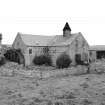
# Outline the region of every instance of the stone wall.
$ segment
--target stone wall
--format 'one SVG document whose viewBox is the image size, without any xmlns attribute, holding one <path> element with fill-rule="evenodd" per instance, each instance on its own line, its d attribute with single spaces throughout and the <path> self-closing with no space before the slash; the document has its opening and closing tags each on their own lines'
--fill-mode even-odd
<svg viewBox="0 0 105 105">
<path fill-rule="evenodd" d="M 38 56 L 43 54 L 43 48 L 45 47 L 41 46 L 43 47 L 27 47 L 27 48 L 24 55 L 25 57 L 25 58 L 26 63 L 24 64 L 29 65 L 33 65 L 33 60 L 35 56 Z M 29 53 L 29 49 L 32 49 L 32 53 L 30 55 Z"/>
<path fill-rule="evenodd" d="M 59 46 L 53 47 L 53 46 L 48 49 L 50 50 L 49 53 L 51 55 L 52 61 L 52 65 L 55 66 L 56 66 L 56 61 L 59 56 L 63 53 L 67 51 L 66 50 L 69 48 L 66 46 Z"/>
<path fill-rule="evenodd" d="M 27 47 L 23 42 L 20 36 L 21 35 L 17 35 L 12 45 L 13 48 L 16 49 L 21 49 L 21 51 L 24 55 L 26 48 L 27 50 Z"/>
<path fill-rule="evenodd" d="M 89 56 L 89 58 L 91 62 L 97 61 L 96 60 L 96 51 L 89 51 L 90 58 Z"/>
<path fill-rule="evenodd" d="M 50 54 L 52 58 L 53 63 L 54 67 L 56 64 L 56 60 L 58 57 L 59 56 L 63 53 L 65 52 L 65 53 L 69 55 L 72 61 L 72 64 L 75 65 L 75 56 L 76 54 L 80 54 L 81 56 L 81 58 L 82 60 L 86 60 L 86 56 L 89 61 L 89 50 L 88 52 L 89 46 L 85 39 L 81 36 L 81 35 L 77 37 L 70 45 L 62 46 L 55 46 L 57 47 L 53 46 L 49 48 L 50 50 Z"/>
</svg>

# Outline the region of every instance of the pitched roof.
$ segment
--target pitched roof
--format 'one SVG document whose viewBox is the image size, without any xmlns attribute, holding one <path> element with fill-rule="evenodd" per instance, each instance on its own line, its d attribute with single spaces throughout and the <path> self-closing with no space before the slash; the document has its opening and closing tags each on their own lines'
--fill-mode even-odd
<svg viewBox="0 0 105 105">
<path fill-rule="evenodd" d="M 80 35 L 82 35 L 80 32 L 78 33 L 72 34 L 68 37 L 63 37 L 63 35 L 56 35 L 50 42 L 49 44 L 48 42 L 49 46 L 64 46 L 69 45 Z"/>
<path fill-rule="evenodd" d="M 46 46 L 47 44 L 54 36 L 50 36 L 36 35 L 24 34 L 18 33 L 21 37 L 24 43 L 28 46 Z"/>
<path fill-rule="evenodd" d="M 81 35 L 80 31 L 79 33 L 72 34 L 68 37 L 63 37 L 63 35 L 48 36 L 39 35 L 35 35 L 25 34 L 18 33 L 21 37 L 24 43 L 28 46 L 64 46 L 69 45 L 80 35 Z"/>
<path fill-rule="evenodd" d="M 67 21 L 63 29 L 63 31 L 67 30 L 71 31 L 71 29 Z"/>
<path fill-rule="evenodd" d="M 91 50 L 96 51 L 103 51 L 101 50 L 105 51 L 105 45 L 93 45 L 95 46 L 91 46 L 90 45 L 89 50 L 93 51 Z"/>
</svg>

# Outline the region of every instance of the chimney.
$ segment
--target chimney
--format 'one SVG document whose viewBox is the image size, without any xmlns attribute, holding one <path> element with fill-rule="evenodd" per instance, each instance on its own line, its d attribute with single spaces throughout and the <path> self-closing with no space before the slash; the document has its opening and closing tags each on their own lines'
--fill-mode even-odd
<svg viewBox="0 0 105 105">
<path fill-rule="evenodd" d="M 63 29 L 63 36 L 66 37 L 70 36 L 71 34 L 71 29 L 67 21 Z"/>
</svg>

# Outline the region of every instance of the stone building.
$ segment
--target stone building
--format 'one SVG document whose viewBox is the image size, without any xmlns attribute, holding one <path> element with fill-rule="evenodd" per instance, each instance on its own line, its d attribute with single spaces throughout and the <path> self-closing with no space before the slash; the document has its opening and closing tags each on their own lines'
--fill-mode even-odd
<svg viewBox="0 0 105 105">
<path fill-rule="evenodd" d="M 88 52 L 89 46 L 87 42 L 83 36 L 81 32 L 75 33 L 71 33 L 71 29 L 68 23 L 66 23 L 63 29 L 63 35 L 48 36 L 34 35 L 24 34 L 18 33 L 14 41 L 12 47 L 13 45 L 13 48 L 17 49 L 21 49 L 22 54 L 23 52 L 25 63 L 25 65 L 31 65 L 34 57 L 40 55 L 44 54 L 49 53 L 50 57 L 51 55 L 52 62 L 54 66 L 56 65 L 56 61 L 57 57 L 61 55 L 63 53 L 67 53 L 70 57 L 72 61 L 72 64 L 75 64 L 75 59 L 77 54 L 82 55 L 80 56 L 82 60 L 88 61 L 89 59 L 89 50 Z M 45 50 L 48 49 L 48 51 Z"/>
<path fill-rule="evenodd" d="M 34 35 L 24 34 L 18 33 L 12 45 L 13 48 L 16 49 L 20 49 L 24 56 L 25 64 L 26 65 L 31 65 L 35 56 L 42 55 L 43 53 L 43 49 L 47 46 L 48 42 L 55 36 L 48 36 Z"/>
</svg>

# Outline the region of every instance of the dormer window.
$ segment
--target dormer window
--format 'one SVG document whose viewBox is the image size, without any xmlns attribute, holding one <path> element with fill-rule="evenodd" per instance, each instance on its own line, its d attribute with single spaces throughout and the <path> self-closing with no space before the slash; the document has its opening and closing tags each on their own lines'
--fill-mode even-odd
<svg viewBox="0 0 105 105">
<path fill-rule="evenodd" d="M 29 49 L 29 54 L 32 54 L 32 49 Z"/>
</svg>

